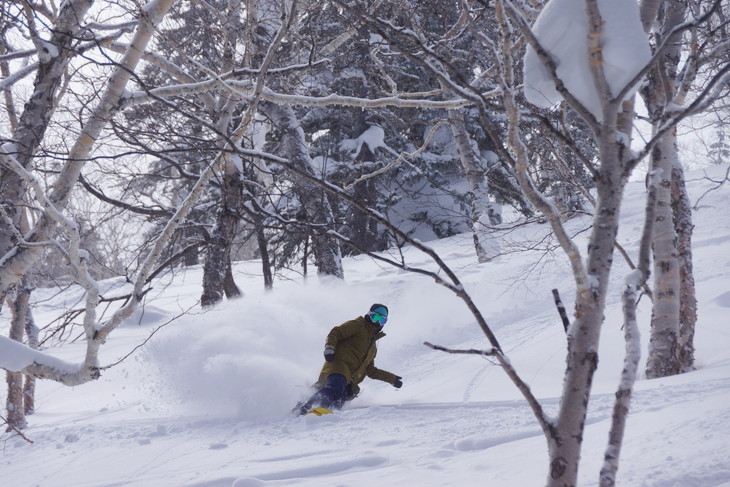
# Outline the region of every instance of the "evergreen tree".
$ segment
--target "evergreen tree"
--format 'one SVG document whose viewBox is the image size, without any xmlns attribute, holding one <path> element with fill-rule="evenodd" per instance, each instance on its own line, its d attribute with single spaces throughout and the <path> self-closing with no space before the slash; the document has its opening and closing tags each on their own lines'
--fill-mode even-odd
<svg viewBox="0 0 730 487">
<path fill-rule="evenodd" d="M 724 124 L 718 122 L 715 134 L 715 141 L 709 145 L 709 151 L 708 155 L 712 163 L 718 165 L 724 164 L 730 161 L 730 145 L 726 135 Z"/>
</svg>

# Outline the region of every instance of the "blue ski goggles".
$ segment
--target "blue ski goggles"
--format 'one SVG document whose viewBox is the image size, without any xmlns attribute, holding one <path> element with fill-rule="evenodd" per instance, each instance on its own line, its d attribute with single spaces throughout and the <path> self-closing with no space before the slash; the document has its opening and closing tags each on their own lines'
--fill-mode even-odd
<svg viewBox="0 0 730 487">
<path fill-rule="evenodd" d="M 369 315 L 372 322 L 382 325 L 386 324 L 387 320 L 387 316 L 385 316 L 375 312 L 370 312 Z"/>
</svg>

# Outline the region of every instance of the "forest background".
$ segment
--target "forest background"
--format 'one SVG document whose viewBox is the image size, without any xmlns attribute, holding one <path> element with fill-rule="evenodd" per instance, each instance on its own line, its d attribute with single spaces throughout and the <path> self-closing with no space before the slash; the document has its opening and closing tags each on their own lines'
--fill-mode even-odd
<svg viewBox="0 0 730 487">
<path fill-rule="evenodd" d="M 245 295 L 232 273 L 232 262 L 256 257 L 261 263 L 262 286 L 272 290 L 285 269 L 325 279 L 346 280 L 342 257 L 368 255 L 384 264 L 431 277 L 461 300 L 489 344 L 481 353 L 495 359 L 526 400 L 549 445 L 549 485 L 573 485 L 577 477 L 582 438 L 614 259 L 622 259 L 634 270 L 621 291 L 627 350 L 601 482 L 611 486 L 616 472 L 632 389 L 639 369 L 637 304 L 643 295 L 653 300 L 646 377 L 657 378 L 693 371 L 697 304 L 692 256 L 693 209 L 686 190 L 684 167 L 725 162 L 728 71 L 727 2 L 552 0 L 548 2 L 396 2 L 152 1 L 147 3 L 74 0 L 63 2 L 2 2 L 3 141 L 0 288 L 11 340 L 0 341 L 7 359 L 14 341 L 34 350 L 69 340 L 80 326 L 87 353 L 79 366 L 63 365 L 42 354 L 2 364 L 8 371 L 7 425 L 19 434 L 33 406 L 34 378 L 78 386 L 100 377 L 99 353 L 108 337 L 141 307 L 159 275 L 201 264 L 201 308 Z M 477 263 L 486 264 L 523 248 L 543 247 L 546 258 L 558 250 L 568 259 L 572 281 L 563 291 L 573 301 L 562 315 L 568 342 L 564 387 L 558 411 L 549 415 L 509 360 L 483 312 L 444 259 L 424 241 L 470 233 Z M 38 330 L 29 304 L 34 289 L 76 284 L 85 289 L 85 304 Z M 646 179 L 645 217 L 632 240 L 640 244 L 632 256 L 616 241 L 625 188 L 632 178 Z M 551 234 L 539 241 L 511 239 L 515 230 L 533 222 L 548 224 Z M 134 286 L 124 295 L 104 295 L 100 281 L 121 275 Z M 403 249 L 413 247 L 429 257 L 435 267 L 412 265 Z M 570 230 L 570 220 L 585 214 L 592 222 L 578 234 Z M 705 146 L 681 150 L 680 136 L 690 133 Z M 588 244 L 576 244 L 584 230 Z"/>
</svg>

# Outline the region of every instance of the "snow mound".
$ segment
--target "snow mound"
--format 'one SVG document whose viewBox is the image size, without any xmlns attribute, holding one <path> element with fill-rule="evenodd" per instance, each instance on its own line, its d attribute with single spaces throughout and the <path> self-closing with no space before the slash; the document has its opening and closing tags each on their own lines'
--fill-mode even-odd
<svg viewBox="0 0 730 487">
<path fill-rule="evenodd" d="M 602 119 L 601 101 L 591 74 L 586 40 L 588 35 L 588 18 L 585 8 L 585 0 L 549 0 L 532 28 L 540 44 L 556 61 L 558 77 L 563 81 L 567 89 L 598 119 Z M 598 0 L 599 9 L 604 22 L 602 39 L 604 70 L 612 95 L 616 96 L 651 59 L 651 52 L 647 36 L 642 27 L 638 5 L 635 0 Z M 533 48 L 528 46 L 524 62 L 524 92 L 528 101 L 542 108 L 549 108 L 563 100 L 548 71 Z M 626 96 L 630 97 L 638 88 L 638 84 Z"/>
</svg>

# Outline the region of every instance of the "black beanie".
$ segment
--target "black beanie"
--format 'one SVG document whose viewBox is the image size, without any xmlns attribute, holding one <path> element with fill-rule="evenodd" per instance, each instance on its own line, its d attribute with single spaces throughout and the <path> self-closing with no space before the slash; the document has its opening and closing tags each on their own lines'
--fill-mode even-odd
<svg viewBox="0 0 730 487">
<path fill-rule="evenodd" d="M 376 303 L 371 306 L 369 311 L 371 312 L 375 312 L 382 315 L 387 317 L 388 315 L 388 307 L 382 304 Z M 377 310 L 380 309 L 386 311 L 383 313 Z"/>
</svg>

